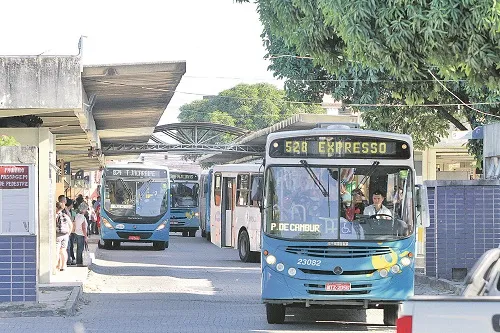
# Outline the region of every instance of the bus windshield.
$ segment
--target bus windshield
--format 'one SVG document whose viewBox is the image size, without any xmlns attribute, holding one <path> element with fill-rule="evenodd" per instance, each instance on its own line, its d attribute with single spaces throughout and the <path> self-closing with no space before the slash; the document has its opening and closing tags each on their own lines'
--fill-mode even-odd
<svg viewBox="0 0 500 333">
<path fill-rule="evenodd" d="M 172 199 L 171 208 L 185 208 L 198 207 L 198 196 L 199 184 L 195 182 L 173 182 L 171 185 L 171 191 Z"/>
<path fill-rule="evenodd" d="M 305 161 L 299 166 L 272 166 L 268 168 L 265 187 L 264 217 L 265 221 L 264 227 L 267 234 L 286 239 L 323 240 L 396 240 L 413 234 L 413 222 L 414 218 L 412 174 L 408 167 L 382 166 L 377 163 L 371 166 L 342 167 L 309 165 Z"/>
<path fill-rule="evenodd" d="M 115 216 L 124 217 L 152 217 L 165 214 L 168 208 L 168 183 L 159 181 L 147 180 L 134 180 L 118 178 L 119 179 L 106 179 L 105 184 L 105 190 L 104 207 L 107 212 Z"/>
</svg>

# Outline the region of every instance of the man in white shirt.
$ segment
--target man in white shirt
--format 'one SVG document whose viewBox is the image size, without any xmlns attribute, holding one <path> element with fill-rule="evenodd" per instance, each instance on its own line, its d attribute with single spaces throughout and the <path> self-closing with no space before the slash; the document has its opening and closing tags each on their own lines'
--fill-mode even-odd
<svg viewBox="0 0 500 333">
<path fill-rule="evenodd" d="M 392 218 L 392 214 L 390 210 L 382 204 L 385 198 L 383 193 L 379 190 L 375 190 L 373 193 L 372 198 L 373 204 L 369 206 L 367 206 L 364 210 L 363 215 L 368 215 L 370 216 L 382 214 L 388 216 L 379 216 L 383 219 L 388 219 Z"/>
</svg>

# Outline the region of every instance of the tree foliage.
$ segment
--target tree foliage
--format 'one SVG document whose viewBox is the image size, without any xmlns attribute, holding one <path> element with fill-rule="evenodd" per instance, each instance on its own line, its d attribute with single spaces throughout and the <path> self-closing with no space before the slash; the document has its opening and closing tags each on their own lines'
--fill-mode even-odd
<svg viewBox="0 0 500 333">
<path fill-rule="evenodd" d="M 0 146 L 18 146 L 19 144 L 19 143 L 14 137 L 5 135 L 0 135 Z"/>
<path fill-rule="evenodd" d="M 444 83 L 446 87 L 466 103 L 485 102 L 499 102 L 500 55 L 498 51 L 500 39 L 498 34 L 500 6 L 491 0 L 434 1 L 378 0 L 295 0 L 291 1 L 271 0 L 257 0 L 259 16 L 264 26 L 262 37 L 271 61 L 270 68 L 278 78 L 285 79 L 285 88 L 289 97 L 302 100 L 319 101 L 323 94 L 332 94 L 334 98 L 353 105 L 361 112 L 368 128 L 412 134 L 417 148 L 421 149 L 438 142 L 439 138 L 447 134 L 450 123 L 461 130 L 491 122 L 492 118 L 463 106 L 407 107 L 409 106 L 454 104 L 461 103 L 452 94 L 435 81 L 431 73 L 441 80 L 449 79 L 454 81 Z M 500 115 L 498 104 L 475 107 L 489 113 Z M 469 149 L 479 158 L 480 145 L 470 142 Z M 278 56 L 280 55 L 308 56 L 308 59 Z M 360 104 L 384 105 L 378 107 L 360 106 Z M 386 105 L 407 105 L 400 108 Z"/>
<path fill-rule="evenodd" d="M 181 106 L 178 118 L 181 122 L 210 122 L 234 126 L 253 131 L 267 127 L 298 113 L 324 113 L 323 109 L 316 105 L 299 104 L 288 101 L 284 91 L 278 89 L 270 84 L 260 83 L 258 84 L 240 84 L 232 88 L 223 91 L 216 96 L 209 96 L 202 100 L 198 100 L 185 105 Z"/>
</svg>

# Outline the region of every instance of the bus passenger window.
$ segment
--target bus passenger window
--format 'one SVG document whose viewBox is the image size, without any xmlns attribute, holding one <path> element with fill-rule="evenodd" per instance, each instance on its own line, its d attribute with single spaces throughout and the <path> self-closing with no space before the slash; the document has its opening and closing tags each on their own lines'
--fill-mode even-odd
<svg viewBox="0 0 500 333">
<path fill-rule="evenodd" d="M 237 207 L 238 206 L 247 206 L 249 202 L 249 174 L 240 174 L 237 178 L 236 202 Z"/>
<path fill-rule="evenodd" d="M 221 183 L 222 179 L 221 174 L 216 174 L 214 177 L 214 182 L 215 180 L 214 187 L 214 196 L 215 204 L 216 206 L 220 206 L 221 202 Z"/>
</svg>

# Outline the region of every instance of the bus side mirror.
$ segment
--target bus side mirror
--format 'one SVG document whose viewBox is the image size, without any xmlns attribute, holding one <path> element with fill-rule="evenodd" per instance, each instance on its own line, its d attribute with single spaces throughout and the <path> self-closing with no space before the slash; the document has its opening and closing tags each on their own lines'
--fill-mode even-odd
<svg viewBox="0 0 500 333">
<path fill-rule="evenodd" d="M 254 177 L 252 181 L 251 194 L 251 200 L 253 201 L 257 201 L 260 208 L 262 205 L 262 191 L 263 193 L 262 184 L 262 176 L 257 176 L 259 177 Z"/>
<path fill-rule="evenodd" d="M 427 188 L 423 185 L 416 185 L 416 200 L 415 202 L 416 206 L 417 218 L 417 222 L 424 227 L 430 227 L 430 219 L 428 203 Z"/>
</svg>

